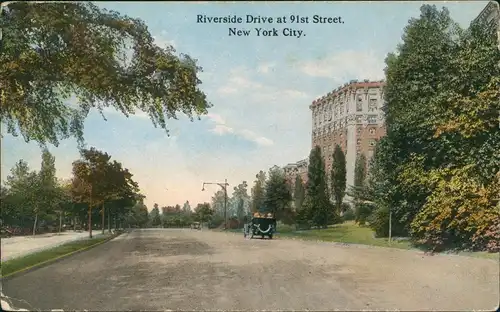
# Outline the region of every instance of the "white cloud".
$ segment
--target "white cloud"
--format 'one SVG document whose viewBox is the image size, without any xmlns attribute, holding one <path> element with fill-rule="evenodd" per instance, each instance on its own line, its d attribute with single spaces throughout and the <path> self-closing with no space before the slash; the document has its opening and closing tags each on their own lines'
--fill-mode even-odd
<svg viewBox="0 0 500 312">
<path fill-rule="evenodd" d="M 336 53 L 321 59 L 298 62 L 297 65 L 298 70 L 307 75 L 315 77 L 330 78 L 339 83 L 345 82 L 351 79 L 364 79 L 379 80 L 384 78 L 384 55 L 379 55 L 372 51 L 356 51 L 349 50 Z"/>
<path fill-rule="evenodd" d="M 258 66 L 257 71 L 260 73 L 266 74 L 275 67 L 275 63 L 263 63 Z"/>
<path fill-rule="evenodd" d="M 274 143 L 271 139 L 261 136 L 250 130 L 246 129 L 236 129 L 227 125 L 225 120 L 221 115 L 210 113 L 205 116 L 215 123 L 214 128 L 210 130 L 210 131 L 219 135 L 234 134 L 243 138 L 249 141 L 255 142 L 257 144 L 261 146 L 270 146 L 274 144 Z"/>
<path fill-rule="evenodd" d="M 154 42 L 157 45 L 163 48 L 167 47 L 168 46 L 173 46 L 176 50 L 178 47 L 175 40 L 171 39 L 169 39 L 170 37 L 166 30 L 162 30 L 159 35 L 155 36 L 153 36 Z"/>
<path fill-rule="evenodd" d="M 287 102 L 291 99 L 301 98 L 306 100 L 308 96 L 306 93 L 295 89 L 279 88 L 275 86 L 265 84 L 255 81 L 250 78 L 251 74 L 251 71 L 243 67 L 238 67 L 230 71 L 229 76 L 225 84 L 217 89 L 217 93 L 221 95 L 237 95 L 249 99 L 242 94 L 250 96 L 253 101 L 270 103 L 281 102 Z"/>
</svg>

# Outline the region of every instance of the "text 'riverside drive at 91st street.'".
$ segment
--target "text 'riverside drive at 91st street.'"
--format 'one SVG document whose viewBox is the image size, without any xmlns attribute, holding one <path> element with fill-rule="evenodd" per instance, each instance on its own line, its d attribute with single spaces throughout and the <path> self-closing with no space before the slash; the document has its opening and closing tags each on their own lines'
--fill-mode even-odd
<svg viewBox="0 0 500 312">
<path fill-rule="evenodd" d="M 253 35 L 259 37 L 279 37 L 279 36 L 300 38 L 306 36 L 305 30 L 292 27 L 270 27 L 271 24 L 329 24 L 344 24 L 344 21 L 341 16 L 322 16 L 318 15 L 308 16 L 302 16 L 297 14 L 278 16 L 280 17 L 272 17 L 248 14 L 245 16 L 230 15 L 226 16 L 210 16 L 198 14 L 196 20 L 198 24 L 238 24 L 267 25 L 263 27 L 250 27 L 246 28 L 238 27 L 228 27 L 228 36 L 244 37 Z"/>
</svg>

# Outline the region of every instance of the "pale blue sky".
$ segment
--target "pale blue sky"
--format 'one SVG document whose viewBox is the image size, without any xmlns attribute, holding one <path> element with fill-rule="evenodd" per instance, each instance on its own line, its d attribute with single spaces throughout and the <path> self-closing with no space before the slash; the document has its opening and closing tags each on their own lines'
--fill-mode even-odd
<svg viewBox="0 0 500 312">
<path fill-rule="evenodd" d="M 423 2 L 406 2 L 254 3 L 225 4 L 220 3 L 124 2 L 99 2 L 98 5 L 145 21 L 158 44 L 171 44 L 181 53 L 186 53 L 199 60 L 199 64 L 204 68 L 202 88 L 214 106 L 202 121 L 189 122 L 186 118 L 170 121 L 171 137 L 167 137 L 163 130 L 154 128 L 149 119 L 140 115 L 126 118 L 111 110 L 106 112 L 107 122 L 96 113 L 91 113 L 85 124 L 85 142 L 109 153 L 133 172 L 147 198 L 146 203 L 150 209 L 155 202 L 161 206 L 182 203 L 189 200 L 193 206 L 198 202 L 209 201 L 216 187 L 201 192 L 202 181 L 217 182 L 227 178 L 232 187 L 246 179 L 252 186 L 255 175 L 259 170 L 300 160 L 309 154 L 311 119 L 308 106 L 317 97 L 328 92 L 351 79 L 383 79 L 384 55 L 394 50 L 410 17 L 416 17 Z M 290 24 L 256 25 L 196 24 L 197 14 L 216 16 L 238 15 L 244 17 L 248 14 L 273 17 L 296 15 L 307 16 L 341 16 L 345 24 Z M 40 167 L 40 151 L 37 145 L 8 135 L 3 139 L 1 173 L 3 181 L 16 161 L 23 157 L 34 169 Z M 258 27 L 302 29 L 306 35 L 300 38 L 286 37 L 228 37 L 228 27 L 251 29 Z M 456 21 L 465 27 L 487 5 L 486 1 L 469 2 L 425 2 L 447 7 Z M 58 148 L 49 147 L 55 157 L 59 177 L 70 177 L 71 162 L 79 157 L 75 141 L 71 139 L 62 142 Z"/>
</svg>

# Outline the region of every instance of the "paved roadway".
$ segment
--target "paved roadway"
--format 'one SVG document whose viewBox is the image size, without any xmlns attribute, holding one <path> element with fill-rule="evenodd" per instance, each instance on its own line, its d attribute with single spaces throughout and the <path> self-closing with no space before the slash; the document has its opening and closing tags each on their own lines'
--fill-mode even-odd
<svg viewBox="0 0 500 312">
<path fill-rule="evenodd" d="M 161 310 L 321 310 L 395 309 L 420 311 L 425 310 L 490 310 L 499 303 L 499 266 L 497 261 L 459 256 L 425 256 L 420 252 L 368 247 L 342 246 L 329 243 L 283 239 L 267 240 L 245 240 L 242 235 L 204 231 L 159 229 L 155 230 L 137 230 L 83 253 L 3 282 L 3 292 L 11 298 L 27 300 L 34 309 L 88 310 L 92 311 Z M 30 308 L 23 303 L 16 300 L 18 307 Z"/>
</svg>

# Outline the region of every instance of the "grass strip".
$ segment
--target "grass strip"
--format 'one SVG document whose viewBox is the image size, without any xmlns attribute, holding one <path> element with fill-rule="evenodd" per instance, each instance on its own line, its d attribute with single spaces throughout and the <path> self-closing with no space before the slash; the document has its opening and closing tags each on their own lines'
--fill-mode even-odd
<svg viewBox="0 0 500 312">
<path fill-rule="evenodd" d="M 353 222 L 346 222 L 345 223 L 324 229 L 316 229 L 299 231 L 286 227 L 278 228 L 277 236 L 283 237 L 298 238 L 306 240 L 316 240 L 349 244 L 356 244 L 403 249 L 411 249 L 412 247 L 411 242 L 404 240 L 394 240 L 389 243 L 388 238 L 375 238 L 371 229 L 367 227 L 355 225 Z"/>
<path fill-rule="evenodd" d="M 8 260 L 1 263 L 1 277 L 3 278 L 22 271 L 65 257 L 82 250 L 87 249 L 102 243 L 116 236 L 117 235 L 107 235 L 103 237 L 101 236 L 90 239 L 85 239 L 74 241 L 72 241 L 56 247 L 31 254 Z"/>
<path fill-rule="evenodd" d="M 276 237 L 287 238 L 292 238 L 308 240 L 334 242 L 348 244 L 356 244 L 383 247 L 402 249 L 408 250 L 411 249 L 425 251 L 416 247 L 408 240 L 393 240 L 389 242 L 388 238 L 376 238 L 373 234 L 373 230 L 366 226 L 360 226 L 351 221 L 346 222 L 329 227 L 325 229 L 316 229 L 297 231 L 294 226 L 279 225 L 277 229 Z M 443 252 L 443 254 L 452 254 L 497 260 L 499 260 L 499 253 L 475 252 L 460 251 L 458 252 Z M 230 232 L 243 234 L 241 229 L 231 229 Z"/>
</svg>

